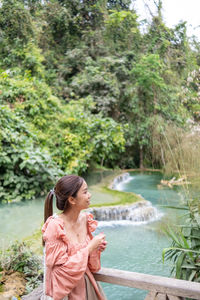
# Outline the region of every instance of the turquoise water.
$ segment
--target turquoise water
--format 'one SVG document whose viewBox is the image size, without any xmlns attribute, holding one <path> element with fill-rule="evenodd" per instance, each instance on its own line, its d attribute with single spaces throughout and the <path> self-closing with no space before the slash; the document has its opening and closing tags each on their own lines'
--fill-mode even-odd
<svg viewBox="0 0 200 300">
<path fill-rule="evenodd" d="M 1 204 L 0 207 L 0 247 L 8 247 L 13 241 L 17 240 L 21 240 L 25 237 L 31 235 L 34 231 L 40 227 L 43 220 L 43 213 L 44 199 L 38 199 L 31 201 L 20 202 L 5 204 Z"/>
<path fill-rule="evenodd" d="M 170 241 L 165 236 L 160 229 L 166 223 L 175 223 L 179 221 L 179 217 L 181 213 L 176 210 L 164 208 L 163 205 L 178 205 L 183 204 L 185 200 L 184 191 L 180 188 L 175 190 L 167 188 L 159 189 L 158 186 L 162 177 L 160 173 L 130 173 L 132 178 L 128 182 L 118 186 L 118 189 L 125 191 L 141 194 L 145 199 L 151 201 L 153 205 L 162 211 L 163 215 L 162 219 L 153 223 L 136 226 L 116 224 L 110 227 L 106 226 L 98 229 L 104 231 L 107 237 L 108 243 L 107 249 L 102 255 L 102 266 L 124 270 L 162 276 L 170 277 L 170 271 L 172 267 L 169 262 L 162 263 L 162 250 L 170 245 Z M 145 298 L 146 292 L 141 290 L 107 284 L 102 284 L 102 285 L 109 300 L 113 300 L 117 299 L 124 300 L 141 300 Z"/>
<path fill-rule="evenodd" d="M 143 273 L 156 275 L 169 276 L 171 267 L 167 263 L 163 264 L 161 260 L 162 250 L 163 248 L 168 246 L 168 242 L 164 236 L 157 233 L 149 226 L 118 226 L 111 228 L 103 228 L 108 241 L 108 246 L 106 251 L 102 255 L 102 266 L 104 267 L 113 268 L 130 271 Z M 102 284 L 105 292 L 109 300 L 119 299 L 122 300 L 141 300 L 145 298 L 145 291 L 108 284 Z"/>
<path fill-rule="evenodd" d="M 160 229 L 164 223 L 174 223 L 178 222 L 180 213 L 176 210 L 164 208 L 163 205 L 179 205 L 184 203 L 185 196 L 182 189 L 172 189 L 166 188 L 162 189 L 158 188 L 162 175 L 159 173 L 131 173 L 131 180 L 117 187 L 121 190 L 130 191 L 142 195 L 147 200 L 151 201 L 153 205 L 157 207 L 163 214 L 162 219 L 153 223 L 140 225 L 129 225 L 121 223 L 112 223 L 108 226 L 101 222 L 100 226 L 96 232 L 104 231 L 108 242 L 108 246 L 106 250 L 102 255 L 102 266 L 105 267 L 144 273 L 155 275 L 170 276 L 171 266 L 169 262 L 162 263 L 162 252 L 163 248 L 168 247 L 170 243 Z M 43 218 L 43 205 L 44 199 L 38 199 L 34 201 L 15 203 L 0 206 L 0 236 L 1 246 L 6 246 L 12 241 L 21 239 L 31 234 L 42 224 Z M 117 299 L 124 300 L 144 300 L 146 292 L 140 290 L 108 284 L 102 283 L 105 292 L 109 300 L 113 300 Z M 89 186 L 99 183 L 107 175 L 102 173 L 91 177 L 91 179 L 87 178 Z M 95 194 L 93 194 L 93 199 L 95 198 Z"/>
</svg>

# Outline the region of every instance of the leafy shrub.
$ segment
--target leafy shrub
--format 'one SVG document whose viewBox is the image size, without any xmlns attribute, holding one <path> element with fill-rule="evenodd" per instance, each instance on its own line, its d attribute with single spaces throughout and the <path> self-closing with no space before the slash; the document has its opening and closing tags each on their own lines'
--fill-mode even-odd
<svg viewBox="0 0 200 300">
<path fill-rule="evenodd" d="M 164 249 L 163 254 L 163 260 L 165 256 L 165 258 L 169 260 L 173 260 L 173 264 L 172 272 L 176 271 L 175 272 L 176 278 L 180 279 L 193 281 L 200 282 L 200 214 L 199 200 L 193 200 L 188 208 L 189 216 L 184 224 L 176 231 L 172 230 L 169 226 L 166 231 L 167 235 L 171 238 L 172 242 L 171 248 Z"/>
<path fill-rule="evenodd" d="M 16 39 L 21 40 L 22 43 L 27 42 L 29 38 L 33 37 L 34 34 L 33 29 L 33 25 L 31 16 L 29 12 L 24 6 L 21 1 L 9 0 L 4 0 L 6 1 L 2 1 L 2 4 L 0 8 L 0 26 L 4 36 L 7 38 L 6 42 L 12 44 Z"/>
<path fill-rule="evenodd" d="M 0 253 L 0 268 L 1 270 L 10 271 L 15 271 L 22 272 L 25 276 L 26 281 L 27 279 L 26 290 L 28 294 L 30 292 L 40 284 L 43 278 L 43 270 L 41 258 L 35 255 L 29 248 L 25 243 L 21 243 L 17 242 L 13 244 L 6 250 L 1 250 Z"/>
<path fill-rule="evenodd" d="M 0 201 L 5 200 L 7 201 L 23 199 L 30 199 L 49 188 L 55 180 L 56 176 L 62 174 L 61 169 L 66 173 L 81 173 L 85 171 L 92 160 L 100 164 L 113 167 L 119 158 L 119 154 L 124 150 L 124 144 L 123 129 L 120 125 L 110 118 L 103 118 L 102 114 L 92 114 L 95 105 L 91 97 L 74 101 L 67 104 L 62 103 L 58 98 L 52 95 L 51 90 L 42 79 L 38 80 L 29 73 L 15 75 L 16 69 L 8 72 L 1 72 L 0 79 L 0 98 L 2 114 L 1 121 L 2 126 L 1 136 L 2 150 L 0 163 L 1 167 L 1 177 L 2 186 L 0 192 Z"/>
<path fill-rule="evenodd" d="M 30 199 L 40 195 L 40 194 L 45 192 L 47 188 L 51 186 L 59 172 L 56 167 L 47 151 L 42 150 L 40 147 L 36 146 L 37 140 L 35 136 L 30 131 L 27 125 L 19 114 L 14 113 L 6 106 L 0 106 L 1 117 L 0 120 L 0 180 L 1 184 L 0 191 L 0 201 L 8 201 L 26 199 Z"/>
<path fill-rule="evenodd" d="M 66 166 L 68 170 L 78 173 L 86 171 L 90 162 L 94 161 L 102 165 L 112 166 L 113 167 L 119 158 L 120 153 L 124 151 L 124 146 L 125 142 L 123 134 L 123 127 L 110 118 L 103 118 L 101 114 L 92 114 L 92 111 L 95 105 L 91 97 L 87 97 L 78 101 L 72 101 L 65 107 L 65 116 L 61 121 L 61 127 L 64 134 L 60 140 L 58 151 L 62 160 L 62 164 Z M 59 142 L 58 138 L 56 142 Z"/>
</svg>

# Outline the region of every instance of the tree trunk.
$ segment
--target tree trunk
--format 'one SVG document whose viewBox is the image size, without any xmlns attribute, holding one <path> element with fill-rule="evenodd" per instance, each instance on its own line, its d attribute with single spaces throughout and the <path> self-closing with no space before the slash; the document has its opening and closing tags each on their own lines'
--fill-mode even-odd
<svg viewBox="0 0 200 300">
<path fill-rule="evenodd" d="M 103 167 L 104 159 L 104 157 L 102 157 L 101 162 L 101 167 Z"/>
<path fill-rule="evenodd" d="M 140 146 L 140 169 L 143 169 L 144 168 L 143 163 L 143 146 Z"/>
</svg>

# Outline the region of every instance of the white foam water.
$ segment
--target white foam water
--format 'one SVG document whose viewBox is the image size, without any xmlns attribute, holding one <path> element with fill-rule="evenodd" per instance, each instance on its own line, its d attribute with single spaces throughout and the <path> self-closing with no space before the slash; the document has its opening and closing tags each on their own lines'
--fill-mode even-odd
<svg viewBox="0 0 200 300">
<path fill-rule="evenodd" d="M 143 200 L 131 205 L 119 206 L 114 207 L 116 208 L 107 207 L 103 207 L 93 211 L 94 214 L 97 220 L 105 224 L 101 226 L 105 226 L 126 225 L 128 224 L 133 225 L 140 225 L 150 223 L 161 219 L 164 214 L 159 211 L 154 207 L 150 201 Z M 119 191 L 123 191 L 126 184 L 132 181 L 136 177 L 132 176 L 128 172 L 120 175 L 115 178 L 112 183 L 111 188 Z"/>
<path fill-rule="evenodd" d="M 158 221 L 164 216 L 164 213 L 158 211 L 158 212 L 155 217 L 150 219 L 151 220 L 145 221 L 137 221 L 125 220 L 121 220 L 103 221 L 98 221 L 98 228 L 107 227 L 128 226 L 126 225 L 135 226 L 139 226 L 149 224 L 153 222 Z"/>
<path fill-rule="evenodd" d="M 133 177 L 129 175 L 129 177 L 128 177 L 121 182 L 120 181 L 117 185 L 116 183 L 115 190 L 122 191 L 124 190 L 124 185 L 132 181 L 133 179 L 134 181 L 134 177 Z"/>
<path fill-rule="evenodd" d="M 152 206 L 151 202 L 144 200 L 142 200 L 130 205 L 123 205 L 104 207 L 96 208 L 94 207 L 89 209 L 88 211 L 93 214 L 94 218 L 99 221 L 102 222 L 102 220 L 106 224 L 110 226 L 112 224 L 132 224 L 137 225 L 146 224 L 150 222 L 153 222 L 160 219 L 163 215 L 158 209 Z"/>
<path fill-rule="evenodd" d="M 119 191 L 123 190 L 124 183 L 125 184 L 129 182 L 135 178 L 132 175 L 131 177 L 129 173 L 124 173 L 116 177 L 113 181 L 112 185 L 112 189 L 119 190 Z"/>
</svg>

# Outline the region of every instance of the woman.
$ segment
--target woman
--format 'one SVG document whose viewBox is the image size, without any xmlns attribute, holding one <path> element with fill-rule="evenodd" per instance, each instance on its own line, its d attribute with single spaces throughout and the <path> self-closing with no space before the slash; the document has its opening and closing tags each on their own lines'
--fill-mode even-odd
<svg viewBox="0 0 200 300">
<path fill-rule="evenodd" d="M 63 300 L 104 300 L 106 299 L 101 288 L 94 279 L 92 272 L 97 272 L 100 268 L 100 254 L 106 247 L 105 235 L 102 232 L 93 238 L 92 233 L 97 228 L 97 221 L 93 220 L 93 215 L 81 211 L 89 207 L 91 195 L 88 191 L 87 185 L 83 178 L 75 175 L 68 175 L 60 178 L 54 189 L 49 192 L 45 201 L 45 223 L 42 228 L 43 238 L 45 245 L 45 277 L 44 281 L 45 289 L 45 295 L 44 299 Z M 55 194 L 57 208 L 63 212 L 59 215 L 55 214 L 52 217 L 53 211 L 53 207 L 52 203 Z"/>
</svg>

